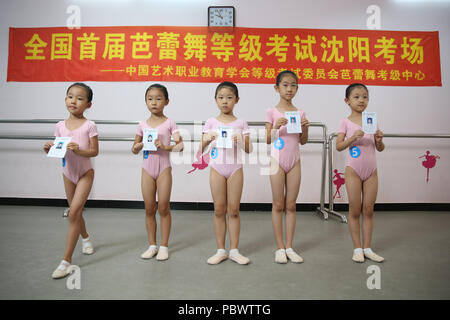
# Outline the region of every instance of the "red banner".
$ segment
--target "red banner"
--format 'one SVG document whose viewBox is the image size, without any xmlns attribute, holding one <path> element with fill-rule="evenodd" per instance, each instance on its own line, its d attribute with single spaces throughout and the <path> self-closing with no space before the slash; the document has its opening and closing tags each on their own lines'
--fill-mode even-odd
<svg viewBox="0 0 450 320">
<path fill-rule="evenodd" d="M 8 81 L 142 81 L 219 82 L 227 80 L 239 83 L 274 83 L 276 75 L 283 69 L 294 70 L 302 84 L 347 84 L 353 82 L 362 82 L 369 85 L 404 86 L 441 86 L 441 75 L 439 41 L 439 32 L 359 30 L 294 29 L 252 28 L 211 29 L 204 27 L 176 27 L 158 26 L 122 27 L 84 27 L 79 29 L 57 28 L 10 28 L 9 42 Z"/>
</svg>

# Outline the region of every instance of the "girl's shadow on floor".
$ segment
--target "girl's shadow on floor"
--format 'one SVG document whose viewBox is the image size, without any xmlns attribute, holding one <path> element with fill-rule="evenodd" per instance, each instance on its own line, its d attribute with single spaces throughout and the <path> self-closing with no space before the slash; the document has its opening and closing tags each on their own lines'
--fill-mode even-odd
<svg viewBox="0 0 450 320">
<path fill-rule="evenodd" d="M 83 267 L 106 261 L 107 260 L 114 258 L 124 253 L 129 252 L 135 249 L 142 247 L 143 239 L 143 236 L 128 238 L 122 241 L 112 242 L 97 245 L 96 246 L 94 242 L 94 253 L 91 260 L 78 264 L 79 267 Z"/>
</svg>

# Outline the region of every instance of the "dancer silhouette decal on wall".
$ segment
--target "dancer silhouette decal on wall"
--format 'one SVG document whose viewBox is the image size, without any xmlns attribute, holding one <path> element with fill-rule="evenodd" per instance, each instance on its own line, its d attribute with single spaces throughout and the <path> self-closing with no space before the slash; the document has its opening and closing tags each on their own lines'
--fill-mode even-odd
<svg viewBox="0 0 450 320">
<path fill-rule="evenodd" d="M 426 161 L 422 161 L 422 166 L 426 168 L 427 170 L 427 176 L 426 181 L 428 184 L 429 178 L 429 171 L 430 169 L 435 167 L 436 163 L 436 160 L 441 158 L 437 155 L 430 155 L 430 151 L 427 150 L 425 155 L 423 155 L 417 158 L 421 158 L 425 157 Z"/>
<path fill-rule="evenodd" d="M 202 154 L 200 150 L 197 153 L 196 158 L 197 160 L 193 163 L 192 164 L 193 169 L 187 172 L 189 174 L 197 170 L 203 170 L 208 167 L 210 156 L 209 152 Z"/>
<path fill-rule="evenodd" d="M 336 191 L 334 195 L 333 194 L 333 199 L 335 199 L 336 197 L 336 195 L 338 195 L 337 198 L 342 198 L 341 197 L 341 195 L 340 190 L 341 186 L 345 184 L 345 178 L 343 177 L 343 173 L 339 173 L 337 169 L 334 169 L 334 171 L 335 175 L 332 177 L 337 179 L 333 180 L 333 184 L 336 185 Z"/>
</svg>

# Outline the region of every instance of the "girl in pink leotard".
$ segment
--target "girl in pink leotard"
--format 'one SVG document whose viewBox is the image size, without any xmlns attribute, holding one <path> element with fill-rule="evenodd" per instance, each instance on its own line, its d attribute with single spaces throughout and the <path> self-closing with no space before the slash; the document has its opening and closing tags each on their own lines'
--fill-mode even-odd
<svg viewBox="0 0 450 320">
<path fill-rule="evenodd" d="M 166 117 L 163 112 L 169 101 L 168 91 L 163 85 L 157 84 L 153 84 L 147 90 L 145 94 L 145 99 L 147 107 L 151 113 L 150 118 L 139 123 L 132 149 L 132 153 L 137 154 L 143 149 L 143 133 L 145 128 L 158 129 L 158 137 L 153 141 L 158 151 L 143 151 L 143 159 L 141 185 L 146 214 L 145 219 L 149 243 L 150 244 L 147 250 L 141 254 L 141 259 L 149 259 L 157 254 L 156 259 L 160 261 L 167 260 L 169 256 L 168 251 L 168 244 L 171 226 L 170 199 L 172 184 L 172 175 L 170 159 L 170 152 L 181 152 L 183 149 L 183 143 L 177 127 L 174 121 Z M 157 208 L 160 216 L 161 230 L 161 244 L 158 250 L 156 242 L 156 231 L 157 227 L 156 218 L 156 212 Z M 176 145 L 170 145 L 172 135 Z M 158 194 L 158 201 L 156 205 L 156 191 Z"/>
<path fill-rule="evenodd" d="M 249 264 L 250 260 L 246 257 L 240 254 L 238 250 L 240 229 L 240 220 L 239 209 L 243 186 L 243 174 L 240 149 L 247 153 L 251 152 L 252 144 L 251 144 L 248 126 L 245 120 L 239 119 L 232 113 L 235 105 L 239 100 L 238 90 L 236 85 L 231 82 L 224 82 L 218 85 L 215 95 L 216 102 L 220 112 L 219 116 L 215 118 L 211 118 L 207 120 L 203 129 L 201 148 L 202 153 L 207 150 L 210 152 L 210 181 L 211 191 L 214 203 L 214 228 L 218 250 L 216 254 L 211 257 L 207 260 L 208 264 L 218 264 L 226 259 L 227 255 L 225 250 L 226 228 L 226 214 L 228 213 L 230 247 L 229 258 L 241 265 Z M 232 148 L 219 148 L 216 143 L 218 134 L 217 130 L 219 126 L 227 126 L 232 127 L 232 140 L 233 144 Z M 220 135 L 225 136 L 226 131 Z"/>
<path fill-rule="evenodd" d="M 275 262 L 280 263 L 287 263 L 288 257 L 292 262 L 299 263 L 303 262 L 303 258 L 298 255 L 292 248 L 296 222 L 296 203 L 300 186 L 301 172 L 299 143 L 303 145 L 307 142 L 308 138 L 309 121 L 307 120 L 303 111 L 300 111 L 293 105 L 292 100 L 296 94 L 298 89 L 298 82 L 296 74 L 291 71 L 287 70 L 278 74 L 276 81 L 275 90 L 280 96 L 280 101 L 277 106 L 268 110 L 266 117 L 266 132 L 267 144 L 272 144 L 271 151 L 271 173 L 270 178 L 272 193 L 272 223 L 276 241 L 277 249 L 275 253 Z M 284 113 L 291 111 L 298 111 L 300 114 L 302 133 L 287 133 L 287 120 Z M 285 221 L 286 231 L 286 244 L 283 240 L 283 211 L 286 211 Z"/>
<path fill-rule="evenodd" d="M 349 152 L 347 164 L 345 172 L 345 183 L 349 200 L 349 226 L 354 248 L 352 259 L 356 262 L 364 262 L 364 256 L 376 262 L 381 262 L 385 259 L 371 251 L 371 244 L 373 228 L 373 220 L 374 206 L 377 194 L 378 186 L 377 168 L 375 154 L 375 149 L 380 152 L 384 150 L 383 133 L 378 129 L 375 134 L 365 134 L 362 130 L 362 112 L 367 108 L 369 97 L 367 88 L 364 84 L 354 83 L 347 87 L 345 102 L 351 107 L 351 115 L 347 118 L 342 120 L 340 124 L 335 148 L 339 151 L 349 148 Z M 361 244 L 360 233 L 360 220 L 361 210 L 363 215 L 362 228 L 363 241 Z"/>
<path fill-rule="evenodd" d="M 67 146 L 67 151 L 63 163 L 63 177 L 65 190 L 69 206 L 69 228 L 66 243 L 66 248 L 63 260 L 51 276 L 55 279 L 62 278 L 70 274 L 72 268 L 71 264 L 73 252 L 80 235 L 82 236 L 82 254 L 92 254 L 94 249 L 87 232 L 85 222 L 82 216 L 83 207 L 90 193 L 94 177 L 94 171 L 91 163 L 90 158 L 98 155 L 98 136 L 96 127 L 94 122 L 87 120 L 84 116 L 84 111 L 91 107 L 93 94 L 91 88 L 82 83 L 74 83 L 67 90 L 65 101 L 69 116 L 67 120 L 58 122 L 56 126 L 55 133 L 55 137 L 72 137 L 71 142 Z M 47 154 L 54 142 L 47 142 L 44 146 L 44 150 Z"/>
</svg>

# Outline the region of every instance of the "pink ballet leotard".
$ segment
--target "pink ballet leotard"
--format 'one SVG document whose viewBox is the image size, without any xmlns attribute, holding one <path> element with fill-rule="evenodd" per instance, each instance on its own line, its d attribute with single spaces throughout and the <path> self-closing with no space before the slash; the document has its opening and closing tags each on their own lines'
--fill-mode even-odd
<svg viewBox="0 0 450 320">
<path fill-rule="evenodd" d="M 346 166 L 349 166 L 354 169 L 362 181 L 367 180 L 374 172 L 377 168 L 375 150 L 374 134 L 364 134 L 363 137 L 358 139 L 349 146 L 349 154 L 347 160 Z M 362 127 L 354 123 L 347 118 L 340 121 L 338 133 L 344 133 L 346 138 L 352 137 L 357 130 L 362 130 Z"/>
<path fill-rule="evenodd" d="M 210 145 L 210 166 L 221 175 L 227 179 L 233 175 L 238 170 L 242 167 L 240 148 L 235 144 L 234 144 L 233 148 L 216 148 L 217 143 L 215 139 Z M 211 131 L 215 131 L 220 126 L 231 126 L 233 130 L 233 134 L 240 133 L 243 135 L 250 135 L 247 122 L 241 119 L 237 119 L 231 123 L 223 123 L 215 118 L 209 118 L 206 122 L 202 132 L 207 133 Z"/>
<path fill-rule="evenodd" d="M 299 145 L 300 139 L 298 133 L 287 133 L 287 126 L 281 126 L 278 132 L 278 137 L 272 142 L 271 149 L 271 155 L 279 164 L 285 173 L 288 173 L 296 164 L 300 159 L 300 150 Z M 266 122 L 271 123 L 274 128 L 277 120 L 286 116 L 276 108 L 269 108 L 266 114 Z M 300 120 L 305 116 L 305 112 L 297 110 L 300 114 Z"/>
<path fill-rule="evenodd" d="M 90 138 L 99 135 L 95 124 L 93 121 L 87 120 L 78 128 L 74 130 L 67 129 L 65 120 L 63 121 L 59 121 L 56 125 L 55 134 L 54 132 L 55 137 L 72 137 L 71 141 L 78 144 L 80 150 L 88 150 L 90 146 Z M 89 170 L 93 168 L 90 158 L 78 155 L 68 149 L 63 160 L 63 174 L 71 181 L 75 184 L 77 184 L 80 178 Z"/>
<path fill-rule="evenodd" d="M 156 180 L 163 171 L 169 167 L 171 167 L 170 156 L 170 152 L 159 148 L 158 147 L 157 151 L 143 151 L 143 158 L 144 158 L 142 167 L 152 178 Z M 177 126 L 175 122 L 168 118 L 162 123 L 155 128 L 149 126 L 146 120 L 140 122 L 136 134 L 142 136 L 145 128 L 158 129 L 158 135 L 157 139 L 161 141 L 161 143 L 167 146 L 170 145 L 171 137 L 173 134 L 179 131 Z"/>
</svg>

